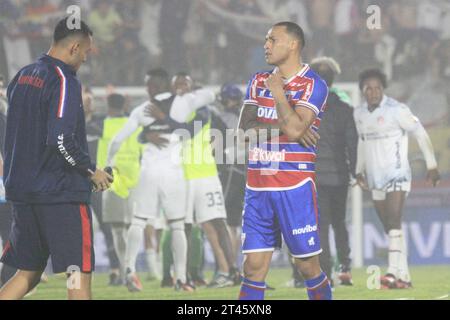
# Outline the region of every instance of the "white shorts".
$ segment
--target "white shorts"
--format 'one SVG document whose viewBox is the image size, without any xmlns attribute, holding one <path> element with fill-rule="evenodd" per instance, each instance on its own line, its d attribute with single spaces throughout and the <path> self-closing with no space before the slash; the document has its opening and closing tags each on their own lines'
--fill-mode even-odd
<svg viewBox="0 0 450 320">
<path fill-rule="evenodd" d="M 398 191 L 402 191 L 406 192 L 406 196 L 410 191 L 411 189 L 411 181 L 409 180 L 395 181 L 395 180 L 390 183 L 382 190 L 373 189 L 372 192 L 372 199 L 376 201 L 382 201 L 386 199 L 386 194 L 392 192 Z"/>
<path fill-rule="evenodd" d="M 166 229 L 167 223 L 166 224 L 166 219 L 163 214 L 162 211 L 159 217 L 150 217 L 146 224 L 151 226 L 156 230 L 162 230 Z"/>
<path fill-rule="evenodd" d="M 138 218 L 145 219 L 156 228 L 162 225 L 156 220 L 163 218 L 170 220 L 184 219 L 186 215 L 187 205 L 187 183 L 185 179 L 182 167 L 177 165 L 171 165 L 166 163 L 160 164 L 153 162 L 153 165 L 142 165 L 141 170 L 140 179 L 138 184 L 135 189 L 134 198 L 136 205 L 134 216 Z M 163 217 L 161 214 L 163 211 Z"/>
<path fill-rule="evenodd" d="M 218 176 L 213 176 L 211 177 L 189 180 L 188 203 L 188 210 L 185 221 L 187 223 L 195 223 L 200 224 L 214 219 L 221 218 L 226 219 L 226 212 L 224 204 L 224 200 L 221 183 Z"/>
</svg>

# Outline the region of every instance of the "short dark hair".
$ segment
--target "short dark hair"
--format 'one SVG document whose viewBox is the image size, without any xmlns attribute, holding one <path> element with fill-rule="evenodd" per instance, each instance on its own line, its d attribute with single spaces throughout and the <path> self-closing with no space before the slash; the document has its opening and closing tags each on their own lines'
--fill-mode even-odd
<svg viewBox="0 0 450 320">
<path fill-rule="evenodd" d="M 165 69 L 161 68 L 153 68 L 155 69 L 150 69 L 146 74 L 147 77 L 154 77 L 159 78 L 165 80 L 169 80 L 169 75 L 167 71 Z"/>
<path fill-rule="evenodd" d="M 274 27 L 279 26 L 283 26 L 285 27 L 287 32 L 295 37 L 300 42 L 301 48 L 302 50 L 305 46 L 305 38 L 303 29 L 297 24 L 293 22 L 287 21 L 277 23 L 272 26 Z"/>
<path fill-rule="evenodd" d="M 385 74 L 379 69 L 375 68 L 371 68 L 363 71 L 359 74 L 359 86 L 360 90 L 364 90 L 363 89 L 364 82 L 368 79 L 373 78 L 379 79 L 383 87 L 383 88 L 387 88 L 387 79 L 386 74 Z"/>
<path fill-rule="evenodd" d="M 189 73 L 182 71 L 184 72 L 177 72 L 172 78 L 172 84 L 173 82 L 176 78 L 181 77 L 189 79 L 193 85 L 194 82 L 192 78 L 189 74 Z"/>
<path fill-rule="evenodd" d="M 70 28 L 68 24 L 68 19 L 71 17 L 66 17 L 64 18 L 58 22 L 55 28 L 53 36 L 53 40 L 55 44 L 71 36 L 78 35 L 80 35 L 84 37 L 92 36 L 93 34 L 92 30 L 89 27 L 85 22 L 81 20 L 80 23 L 80 28 Z"/>
<path fill-rule="evenodd" d="M 189 73 L 188 73 L 184 71 L 180 72 L 178 72 L 173 76 L 180 77 L 190 77 Z"/>
<path fill-rule="evenodd" d="M 155 69 L 150 69 L 146 74 L 145 81 L 147 84 L 150 79 L 151 78 L 155 78 L 159 80 L 160 84 L 164 87 L 170 87 L 170 81 L 168 72 L 165 69 L 161 68 L 153 68 Z"/>
<path fill-rule="evenodd" d="M 123 109 L 125 105 L 125 99 L 123 95 L 115 93 L 111 93 L 107 98 L 107 104 L 109 108 L 112 108 L 118 110 Z"/>
</svg>

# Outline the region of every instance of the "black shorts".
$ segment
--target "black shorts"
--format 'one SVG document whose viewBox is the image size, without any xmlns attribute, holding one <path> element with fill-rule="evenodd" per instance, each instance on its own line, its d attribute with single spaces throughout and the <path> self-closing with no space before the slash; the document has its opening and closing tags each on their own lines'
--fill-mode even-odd
<svg viewBox="0 0 450 320">
<path fill-rule="evenodd" d="M 4 248 L 1 262 L 21 270 L 36 271 L 43 271 L 50 256 L 54 273 L 70 272 L 75 270 L 88 273 L 93 271 L 95 261 L 93 243 L 92 216 L 89 206 L 85 204 L 32 204 L 14 203 L 13 208 L 13 223 L 9 239 Z"/>
</svg>

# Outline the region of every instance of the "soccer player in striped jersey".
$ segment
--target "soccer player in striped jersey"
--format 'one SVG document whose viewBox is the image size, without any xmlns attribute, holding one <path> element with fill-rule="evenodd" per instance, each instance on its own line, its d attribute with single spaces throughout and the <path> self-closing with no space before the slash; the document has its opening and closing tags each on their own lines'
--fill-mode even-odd
<svg viewBox="0 0 450 320">
<path fill-rule="evenodd" d="M 269 269 L 273 251 L 281 246 L 282 235 L 298 269 L 304 277 L 309 299 L 331 299 L 332 295 L 329 281 L 325 273 L 320 269 L 319 256 L 321 250 L 318 231 L 319 220 L 315 180 L 315 164 L 316 150 L 314 146 L 305 147 L 318 140 L 315 132 L 320 124 L 321 115 L 328 93 L 327 85 L 307 64 L 302 63 L 301 52 L 305 44 L 303 30 L 297 24 L 290 22 L 281 22 L 274 25 L 267 34 L 264 48 L 267 63 L 276 67 L 272 71 L 256 73 L 249 83 L 240 120 L 239 127 L 245 131 L 250 139 L 250 147 L 243 220 L 242 249 L 245 256 L 243 269 L 244 273 L 239 299 L 263 300 L 266 287 L 265 279 Z M 253 142 L 251 131 L 258 136 L 257 143 Z"/>
</svg>

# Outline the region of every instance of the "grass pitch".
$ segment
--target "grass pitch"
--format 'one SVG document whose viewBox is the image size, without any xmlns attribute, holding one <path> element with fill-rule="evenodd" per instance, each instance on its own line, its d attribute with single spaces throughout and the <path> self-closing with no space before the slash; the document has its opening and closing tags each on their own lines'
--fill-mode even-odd
<svg viewBox="0 0 450 320">
<path fill-rule="evenodd" d="M 354 287 L 337 286 L 334 291 L 334 299 L 341 300 L 381 300 L 404 299 L 427 299 L 450 300 L 450 266 L 441 266 L 423 266 L 410 268 L 413 282 L 413 288 L 402 290 L 386 290 L 368 289 L 367 280 L 370 275 L 366 273 L 366 269 L 353 269 L 353 275 Z M 200 287 L 194 293 L 176 292 L 170 288 L 159 288 L 159 281 L 145 281 L 146 275 L 140 274 L 144 290 L 138 293 L 129 293 L 126 287 L 108 287 L 108 274 L 99 273 L 94 275 L 93 284 L 93 298 L 101 300 L 174 300 L 178 299 L 189 300 L 236 300 L 239 292 L 239 287 L 212 289 Z M 266 300 L 288 300 L 297 299 L 302 300 L 307 299 L 306 290 L 289 287 L 288 283 L 291 279 L 291 269 L 284 268 L 282 269 L 273 269 L 269 272 L 267 283 L 276 289 L 266 291 Z M 41 283 L 34 294 L 26 298 L 32 300 L 57 300 L 66 299 L 65 278 L 59 275 L 55 276 L 49 275 L 49 283 Z M 207 271 L 207 276 L 211 277 L 211 273 Z"/>
</svg>

